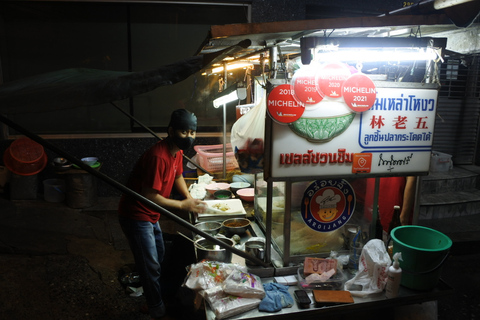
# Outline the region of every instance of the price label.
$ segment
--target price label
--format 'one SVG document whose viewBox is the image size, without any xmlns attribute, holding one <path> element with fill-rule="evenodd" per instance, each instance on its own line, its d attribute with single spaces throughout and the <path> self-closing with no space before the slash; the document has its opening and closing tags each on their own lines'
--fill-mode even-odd
<svg viewBox="0 0 480 320">
<path fill-rule="evenodd" d="M 355 112 L 363 112 L 368 110 L 372 107 L 375 102 L 376 96 L 376 89 L 375 85 L 371 79 L 365 75 L 360 73 L 356 73 L 358 74 L 351 75 L 344 83 L 342 87 L 342 93 L 344 97 L 346 105 Z"/>
<path fill-rule="evenodd" d="M 325 95 L 332 98 L 338 98 L 342 96 L 342 86 L 344 82 L 351 74 L 349 69 L 344 64 L 336 63 L 331 63 L 322 67 L 317 74 L 317 89 Z"/>
<path fill-rule="evenodd" d="M 293 87 L 289 84 L 284 84 L 276 87 L 271 91 L 268 97 L 267 102 L 267 109 L 271 117 L 275 120 L 281 123 L 291 123 L 299 119 L 303 115 L 305 108 L 305 106 L 298 103 L 295 99 L 293 95 Z"/>
</svg>

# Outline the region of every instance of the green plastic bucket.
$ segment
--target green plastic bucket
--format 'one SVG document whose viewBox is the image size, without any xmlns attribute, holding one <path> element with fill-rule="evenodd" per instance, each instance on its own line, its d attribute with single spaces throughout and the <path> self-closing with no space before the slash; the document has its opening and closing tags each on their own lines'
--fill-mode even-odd
<svg viewBox="0 0 480 320">
<path fill-rule="evenodd" d="M 432 289 L 438 284 L 441 268 L 448 255 L 452 242 L 449 237 L 438 231 L 426 227 L 409 225 L 410 226 L 402 226 L 392 229 L 391 236 L 393 243 L 393 253 L 401 252 L 403 261 L 400 259 L 400 266 L 402 269 L 401 285 L 414 290 L 427 291 Z"/>
</svg>

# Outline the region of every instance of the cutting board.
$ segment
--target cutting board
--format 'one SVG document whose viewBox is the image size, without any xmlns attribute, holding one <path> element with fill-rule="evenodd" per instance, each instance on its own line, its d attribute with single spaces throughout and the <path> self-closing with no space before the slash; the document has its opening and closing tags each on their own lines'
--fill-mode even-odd
<svg viewBox="0 0 480 320">
<path fill-rule="evenodd" d="M 313 290 L 313 295 L 316 307 L 329 306 L 344 304 L 354 303 L 353 297 L 349 291 L 324 290 Z"/>
<path fill-rule="evenodd" d="M 246 212 L 240 199 L 226 199 L 224 200 L 205 200 L 206 206 L 207 204 L 207 209 L 205 213 L 199 213 L 195 216 L 197 216 L 197 221 L 202 221 L 223 220 L 231 218 L 246 218 Z M 228 206 L 228 210 L 220 212 L 213 207 L 217 204 L 224 205 Z M 210 208 L 214 209 L 215 211 L 210 210 Z"/>
</svg>

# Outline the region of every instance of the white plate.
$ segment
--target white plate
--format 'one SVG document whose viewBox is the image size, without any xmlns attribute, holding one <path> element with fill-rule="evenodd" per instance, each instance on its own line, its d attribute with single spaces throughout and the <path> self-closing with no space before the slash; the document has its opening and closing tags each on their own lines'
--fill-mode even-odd
<svg viewBox="0 0 480 320">
<path fill-rule="evenodd" d="M 204 200 L 207 205 L 207 211 L 204 213 L 197 213 L 198 220 L 204 220 L 208 218 L 209 220 L 214 219 L 224 219 L 236 217 L 246 217 L 246 212 L 244 208 L 240 199 L 227 199 L 223 200 Z M 219 203 L 228 205 L 229 209 L 225 211 L 217 210 L 214 211 L 212 206 Z"/>
</svg>

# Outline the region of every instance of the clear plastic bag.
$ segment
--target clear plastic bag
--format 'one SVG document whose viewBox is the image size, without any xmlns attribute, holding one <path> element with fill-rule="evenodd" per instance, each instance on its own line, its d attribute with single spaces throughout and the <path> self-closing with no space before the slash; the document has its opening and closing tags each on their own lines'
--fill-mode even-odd
<svg viewBox="0 0 480 320">
<path fill-rule="evenodd" d="M 213 311 L 217 320 L 227 318 L 257 308 L 261 301 L 261 299 L 253 298 L 245 298 L 226 294 L 223 290 L 222 286 L 217 286 L 200 292 L 200 293 L 205 300 L 206 300 Z"/>
</svg>

